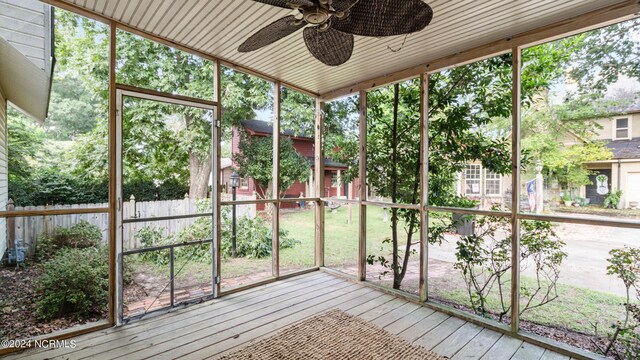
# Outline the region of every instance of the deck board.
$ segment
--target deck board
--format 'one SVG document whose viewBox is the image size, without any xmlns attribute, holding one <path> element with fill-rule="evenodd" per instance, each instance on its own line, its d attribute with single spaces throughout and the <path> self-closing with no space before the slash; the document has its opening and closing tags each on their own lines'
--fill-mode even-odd
<svg viewBox="0 0 640 360">
<path fill-rule="evenodd" d="M 523 341 L 503 335 L 481 358 L 481 360 L 508 360 L 517 352 Z"/>
<path fill-rule="evenodd" d="M 539 360 L 545 352 L 545 349 L 535 345 L 523 342 L 520 346 L 518 350 L 510 360 Z"/>
<path fill-rule="evenodd" d="M 500 333 L 484 328 L 479 334 L 466 344 L 452 358 L 452 360 L 475 360 L 479 359 L 499 340 L 502 335 Z"/>
<path fill-rule="evenodd" d="M 323 272 L 313 272 L 236 293 L 217 299 L 141 320 L 119 327 L 99 331 L 74 338 L 78 344 L 77 348 L 43 349 L 31 349 L 22 353 L 9 355 L 7 359 L 103 359 L 128 358 L 198 359 L 209 358 L 234 351 L 253 341 L 268 337 L 287 327 L 330 309 L 339 309 L 368 321 L 415 344 L 456 360 L 492 359 L 559 360 L 570 358 L 510 337 L 378 290 Z"/>
<path fill-rule="evenodd" d="M 461 327 L 435 347 L 433 351 L 437 353 L 451 358 L 467 344 L 471 341 L 484 329 L 480 326 L 467 322 Z"/>
</svg>

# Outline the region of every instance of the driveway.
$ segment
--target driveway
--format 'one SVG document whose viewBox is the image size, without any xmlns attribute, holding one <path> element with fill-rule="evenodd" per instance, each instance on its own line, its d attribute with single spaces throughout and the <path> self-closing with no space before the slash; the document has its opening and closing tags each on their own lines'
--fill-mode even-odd
<svg viewBox="0 0 640 360">
<path fill-rule="evenodd" d="M 625 245 L 640 247 L 640 230 L 634 229 L 572 224 L 557 224 L 554 228 L 558 237 L 566 243 L 564 250 L 568 255 L 561 267 L 559 283 L 625 296 L 625 288 L 621 281 L 615 276 L 607 275 L 608 253 L 611 249 L 621 248 Z M 429 246 L 429 257 L 451 263 L 455 262 L 456 242 L 457 236 L 447 235 L 448 242 L 438 246 Z M 535 274 L 531 269 L 527 269 L 523 275 L 531 276 Z"/>
</svg>

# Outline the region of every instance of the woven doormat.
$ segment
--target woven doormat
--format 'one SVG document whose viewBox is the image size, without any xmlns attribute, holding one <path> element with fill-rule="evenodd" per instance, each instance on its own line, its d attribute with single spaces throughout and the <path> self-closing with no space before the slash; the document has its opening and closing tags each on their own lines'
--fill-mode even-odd
<svg viewBox="0 0 640 360">
<path fill-rule="evenodd" d="M 331 310 L 301 322 L 262 340 L 252 342 L 243 348 L 223 356 L 218 359 L 283 359 L 287 360 L 310 359 L 334 359 L 338 360 L 347 359 L 398 359 L 443 360 L 447 358 L 432 353 L 421 347 L 411 345 L 409 342 L 361 319 L 338 310 Z"/>
</svg>

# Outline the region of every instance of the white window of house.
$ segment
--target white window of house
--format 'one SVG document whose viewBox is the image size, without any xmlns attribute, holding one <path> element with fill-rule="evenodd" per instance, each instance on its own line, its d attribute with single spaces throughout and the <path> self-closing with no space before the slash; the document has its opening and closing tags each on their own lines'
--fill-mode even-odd
<svg viewBox="0 0 640 360">
<path fill-rule="evenodd" d="M 631 131 L 630 126 L 630 122 L 628 117 L 624 117 L 626 118 L 618 118 L 614 119 L 614 139 L 629 139 Z"/>
<path fill-rule="evenodd" d="M 467 164 L 465 170 L 464 185 L 465 191 L 465 195 L 481 195 L 481 165 L 477 164 Z"/>
<path fill-rule="evenodd" d="M 248 179 L 246 178 L 241 178 L 240 181 L 239 187 L 242 189 L 248 189 Z"/>
<path fill-rule="evenodd" d="M 485 169 L 485 195 L 493 196 L 501 194 L 501 178 L 500 174 Z"/>
<path fill-rule="evenodd" d="M 333 187 L 338 187 L 340 185 L 339 182 L 338 173 L 337 171 L 333 171 L 332 173 L 331 182 Z"/>
</svg>

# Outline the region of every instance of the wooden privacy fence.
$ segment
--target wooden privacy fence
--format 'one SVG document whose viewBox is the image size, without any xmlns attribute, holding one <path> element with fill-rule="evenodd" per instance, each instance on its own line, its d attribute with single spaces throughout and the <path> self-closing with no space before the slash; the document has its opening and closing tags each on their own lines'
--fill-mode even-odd
<svg viewBox="0 0 640 360">
<path fill-rule="evenodd" d="M 51 236 L 56 227 L 69 228 L 83 220 L 101 229 L 103 245 L 107 243 L 108 231 L 108 213 L 95 213 L 93 214 L 81 214 L 36 216 L 7 218 L 7 235 L 9 244 L 13 244 L 15 239 L 21 239 L 23 246 L 27 247 L 29 255 L 34 255 L 38 240 L 46 236 Z M 142 202 L 136 202 L 134 197 L 123 203 L 123 219 L 148 218 L 175 216 L 194 214 L 198 212 L 197 201 L 185 195 L 185 199 Z M 135 235 L 138 230 L 148 226 L 157 228 L 166 237 L 173 236 L 194 222 L 199 218 L 190 218 L 186 219 L 177 219 L 128 223 L 123 224 L 123 250 L 135 249 L 141 246 L 140 242 L 135 240 Z M 11 200 L 7 207 L 7 211 L 34 210 L 79 209 L 108 207 L 108 203 L 62 205 L 50 206 L 35 206 L 13 207 Z M 237 217 L 247 216 L 253 218 L 256 214 L 256 206 L 237 206 Z M 255 200 L 255 196 L 237 196 L 237 200 Z M 223 193 L 223 200 L 229 200 Z"/>
</svg>

